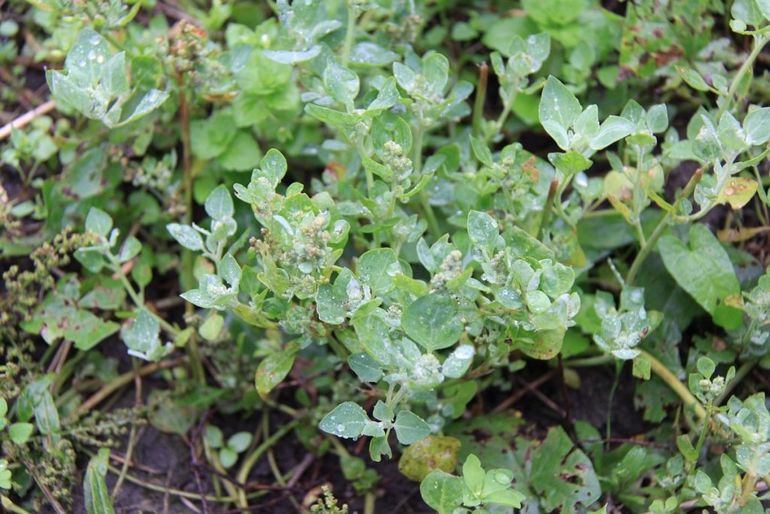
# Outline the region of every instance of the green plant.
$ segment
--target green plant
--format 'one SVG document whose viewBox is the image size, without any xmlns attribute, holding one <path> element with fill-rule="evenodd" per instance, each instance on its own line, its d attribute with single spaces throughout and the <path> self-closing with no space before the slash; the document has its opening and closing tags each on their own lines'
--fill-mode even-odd
<svg viewBox="0 0 770 514">
<path fill-rule="evenodd" d="M 71 508 L 79 455 L 92 455 L 84 476 L 86 512 L 111 512 L 124 481 L 188 501 L 220 503 L 246 511 L 265 494 L 303 508 L 293 495 L 313 459 L 340 472 L 370 514 L 388 477 L 379 461 L 401 455 L 399 469 L 419 486 L 424 503 L 440 512 L 600 512 L 613 509 L 661 513 L 707 508 L 720 513 L 761 512 L 770 473 L 766 378 L 754 370 L 770 368 L 770 273 L 767 268 L 770 113 L 765 49 L 770 39 L 770 9 L 765 0 L 636 2 L 608 9 L 596 0 L 401 2 L 346 0 L 292 2 L 34 1 L 13 4 L 0 30 L 4 113 L 28 110 L 1 132 L 0 255 L 5 264 L 0 333 L 1 500 L 6 511 L 39 511 L 44 500 L 58 514 Z M 135 451 L 145 423 L 188 444 L 196 492 L 136 476 Z M 654 427 L 630 439 L 622 435 L 622 393 Z M 50 104 L 23 86 L 35 72 L 29 57 L 46 62 Z M 105 399 L 130 386 L 136 394 L 130 411 L 100 412 Z M 554 419 L 526 406 L 518 415 L 510 409 L 526 393 L 539 399 Z M 112 467 L 105 446 L 126 434 L 122 467 Z M 313 508 L 320 512 L 345 512 L 327 490 Z M 249 483 L 263 458 L 274 485 Z M 571 403 L 570 397 L 591 394 L 592 386 L 608 392 L 605 407 L 593 396 Z M 223 436 L 225 423 L 259 428 Z M 302 445 L 302 452 L 278 452 L 282 444 Z M 611 367 L 609 388 L 601 381 L 605 364 Z M 107 473 L 118 476 L 113 492 L 107 489 Z M 300 463 L 282 460 L 303 453 Z"/>
</svg>

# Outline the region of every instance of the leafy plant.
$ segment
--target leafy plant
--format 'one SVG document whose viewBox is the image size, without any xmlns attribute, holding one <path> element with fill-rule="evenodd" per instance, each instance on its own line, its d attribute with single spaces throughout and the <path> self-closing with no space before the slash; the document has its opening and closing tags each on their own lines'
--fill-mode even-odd
<svg viewBox="0 0 770 514">
<path fill-rule="evenodd" d="M 762 512 L 770 466 L 765 370 L 770 366 L 770 276 L 767 269 L 769 114 L 765 47 L 770 39 L 770 9 L 765 0 L 637 2 L 613 5 L 590 0 L 434 2 L 420 1 L 185 2 L 37 0 L 11 4 L 0 31 L 3 124 L 0 130 L 0 256 L 6 269 L 0 308 L 0 439 L 0 502 L 11 513 L 76 510 L 72 489 L 82 477 L 86 512 L 114 512 L 124 481 L 171 497 L 243 511 L 283 501 L 322 512 L 398 510 L 381 491 L 391 477 L 380 461 L 398 457 L 401 474 L 419 484 L 422 500 L 437 512 L 676 512 L 707 508 L 719 513 Z M 147 424 L 189 448 L 191 476 L 161 484 L 143 475 L 136 450 Z M 112 409 L 106 399 L 132 386 L 136 395 L 131 410 Z M 341 507 L 325 484 L 325 473 L 347 480 Z M 26 85 L 43 83 L 42 62 L 50 100 Z M 114 464 L 106 447 L 119 445 L 124 456 Z"/>
</svg>

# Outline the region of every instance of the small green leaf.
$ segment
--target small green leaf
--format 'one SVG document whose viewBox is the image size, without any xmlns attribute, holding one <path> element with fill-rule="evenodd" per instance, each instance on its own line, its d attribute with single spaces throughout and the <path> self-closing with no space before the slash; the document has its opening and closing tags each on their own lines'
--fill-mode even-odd
<svg viewBox="0 0 770 514">
<path fill-rule="evenodd" d="M 362 281 L 371 287 L 372 291 L 375 295 L 383 295 L 388 293 L 394 288 L 392 272 L 395 268 L 400 271 L 397 267 L 398 259 L 394 251 L 389 248 L 370 249 L 359 258 L 357 265 L 357 272 Z"/>
<path fill-rule="evenodd" d="M 17 445 L 22 445 L 26 443 L 31 435 L 34 429 L 34 425 L 30 423 L 20 422 L 12 424 L 8 427 L 10 439 Z"/>
<path fill-rule="evenodd" d="M 269 355 L 259 363 L 255 376 L 255 380 L 256 388 L 260 396 L 265 399 L 272 390 L 285 379 L 294 364 L 296 353 L 296 345 L 290 344 L 282 351 L 276 352 Z"/>
<path fill-rule="evenodd" d="M 405 310 L 402 316 L 402 326 L 407 335 L 430 352 L 449 347 L 457 341 L 464 330 L 463 324 L 457 317 L 457 306 L 451 298 L 443 294 L 433 293 L 422 297 L 411 303 Z"/>
<path fill-rule="evenodd" d="M 121 330 L 121 336 L 124 342 L 129 349 L 129 354 L 146 360 L 157 361 L 171 351 L 171 344 L 162 345 L 160 339 L 160 325 L 158 320 L 144 308 L 143 308 L 138 310 L 136 317 L 125 325 Z"/>
<path fill-rule="evenodd" d="M 597 134 L 590 140 L 590 147 L 594 150 L 601 150 L 622 139 L 632 133 L 635 129 L 635 125 L 630 121 L 624 118 L 617 116 L 611 115 L 602 123 Z"/>
<path fill-rule="evenodd" d="M 492 257 L 497 248 L 504 243 L 499 233 L 499 227 L 497 221 L 486 213 L 478 211 L 471 210 L 468 215 L 467 226 L 468 234 L 473 245 L 478 247 L 484 252 L 487 257 Z"/>
<path fill-rule="evenodd" d="M 220 462 L 225 469 L 228 469 L 234 465 L 237 461 L 238 455 L 232 448 L 228 447 L 223 447 L 219 452 L 219 456 Z"/>
<path fill-rule="evenodd" d="M 353 103 L 359 92 L 360 85 L 360 81 L 356 73 L 349 69 L 338 64 L 334 61 L 330 60 L 325 69 L 323 75 L 324 84 L 325 88 L 336 101 L 352 107 Z"/>
<path fill-rule="evenodd" d="M 113 221 L 109 214 L 99 208 L 93 207 L 89 210 L 86 220 L 85 225 L 86 230 L 94 233 L 106 238 L 113 226 Z"/>
<path fill-rule="evenodd" d="M 462 477 L 466 485 L 472 494 L 478 497 L 482 492 L 484 484 L 485 472 L 481 465 L 480 461 L 476 455 L 470 454 L 463 465 L 462 470 Z"/>
<path fill-rule="evenodd" d="M 234 434 L 229 438 L 227 442 L 227 446 L 236 452 L 241 453 L 245 451 L 250 445 L 252 441 L 252 434 L 248 432 L 242 431 Z"/>
<path fill-rule="evenodd" d="M 211 448 L 221 448 L 224 443 L 223 438 L 223 434 L 220 428 L 213 425 L 207 425 L 206 430 L 204 435 L 207 445 Z"/>
<path fill-rule="evenodd" d="M 569 145 L 569 139 L 567 131 L 577 119 L 582 111 L 580 104 L 575 95 L 553 76 L 549 76 L 542 92 L 539 109 L 539 118 L 543 127 L 562 149 L 567 149 Z"/>
<path fill-rule="evenodd" d="M 175 223 L 167 224 L 167 230 L 176 241 L 184 247 L 193 251 L 199 251 L 204 249 L 203 237 L 192 226 Z"/>
<path fill-rule="evenodd" d="M 370 421 L 366 413 L 360 406 L 353 402 L 348 401 L 339 405 L 324 417 L 319 424 L 319 428 L 328 433 L 345 438 L 356 438 L 362 435 L 365 426 Z"/>
<path fill-rule="evenodd" d="M 743 123 L 743 127 L 745 134 L 746 143 L 753 145 L 760 145 L 770 140 L 770 107 L 762 107 L 751 110 L 746 116 Z"/>
<path fill-rule="evenodd" d="M 463 498 L 463 483 L 460 478 L 449 474 L 440 470 L 434 470 L 425 477 L 420 485 L 420 492 L 423 499 L 427 505 L 434 509 L 440 514 L 452 514 L 454 510 L 462 504 Z"/>
<path fill-rule="evenodd" d="M 704 224 L 692 224 L 689 233 L 689 245 L 685 245 L 682 241 L 671 235 L 664 235 L 657 245 L 666 268 L 682 288 L 686 291 L 708 312 L 713 315 L 716 311 L 717 305 L 728 296 L 740 293 L 740 285 L 728 255 L 717 239 Z"/>
<path fill-rule="evenodd" d="M 208 215 L 215 220 L 220 220 L 232 217 L 234 213 L 234 207 L 232 199 L 227 189 L 224 185 L 220 185 L 213 190 L 208 196 L 205 202 L 205 209 Z"/>
<path fill-rule="evenodd" d="M 90 461 L 86 470 L 84 482 L 84 497 L 85 507 L 88 514 L 113 514 L 115 513 L 105 479 L 108 469 L 110 449 L 102 448 L 98 452 Z"/>
<path fill-rule="evenodd" d="M 394 427 L 398 441 L 402 444 L 409 445 L 424 438 L 430 434 L 430 426 L 420 417 L 408 410 L 400 410 L 395 419 Z"/>
<path fill-rule="evenodd" d="M 374 383 L 378 381 L 382 378 L 383 374 L 382 366 L 366 353 L 360 352 L 349 355 L 347 362 L 350 368 L 358 377 L 361 381 L 366 382 Z"/>
</svg>

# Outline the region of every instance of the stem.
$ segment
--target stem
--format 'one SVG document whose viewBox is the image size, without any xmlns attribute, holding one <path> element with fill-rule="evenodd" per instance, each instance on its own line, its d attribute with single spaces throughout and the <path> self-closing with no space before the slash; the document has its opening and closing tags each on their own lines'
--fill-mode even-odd
<svg viewBox="0 0 770 514">
<path fill-rule="evenodd" d="M 611 354 L 608 353 L 595 356 L 571 360 L 564 361 L 563 366 L 573 368 L 577 367 L 588 367 L 604 365 L 608 364 L 614 361 L 615 357 Z"/>
<path fill-rule="evenodd" d="M 703 423 L 699 437 L 697 443 L 695 447 L 696 463 L 697 463 L 704 444 L 705 442 L 706 436 L 709 430 L 712 411 L 710 404 L 706 410 L 706 416 L 703 421 Z"/>
<path fill-rule="evenodd" d="M 653 249 L 667 227 L 672 217 L 672 212 L 667 212 L 657 225 L 650 236 L 642 246 L 639 252 L 636 256 L 630 268 L 625 281 L 629 286 L 633 284 L 638 273 L 642 265 Z M 690 179 L 680 195 L 676 200 L 675 205 L 681 200 L 689 197 L 702 177 L 705 169 L 702 167 L 697 169 Z"/>
<path fill-rule="evenodd" d="M 10 513 L 17 514 L 30 514 L 29 511 L 22 508 L 17 505 L 9 498 L 3 495 L 0 495 L 0 505 Z"/>
<path fill-rule="evenodd" d="M 295 420 L 280 428 L 255 449 L 252 453 L 247 456 L 239 470 L 236 480 L 240 483 L 245 484 L 248 478 L 250 471 L 265 451 L 286 435 L 299 424 L 299 420 Z M 242 490 L 239 496 L 238 501 L 240 507 L 244 508 L 248 507 L 248 503 L 245 494 Z"/>
<path fill-rule="evenodd" d="M 713 403 L 717 406 L 722 404 L 732 391 L 754 367 L 758 362 L 755 360 L 751 360 L 743 363 L 738 369 L 734 377 L 725 387 L 724 391 L 716 399 Z"/>
<path fill-rule="evenodd" d="M 754 62 L 768 41 L 768 36 L 764 35 L 755 35 L 753 38 L 753 46 L 749 55 L 739 68 L 730 85 L 725 100 L 719 108 L 716 118 L 717 122 L 726 111 L 733 99 L 743 77 L 748 70 L 752 68 Z"/>
<path fill-rule="evenodd" d="M 489 67 L 484 61 L 479 68 L 479 77 L 473 111 L 473 121 L 472 130 L 474 135 L 478 136 L 481 130 L 481 125 L 484 118 L 484 108 L 487 89 Z"/>
<path fill-rule="evenodd" d="M 543 232 L 550 220 L 551 211 L 556 194 L 558 190 L 558 181 L 555 177 L 551 182 L 550 185 L 539 228 L 537 234 L 537 239 L 542 239 Z"/>
<path fill-rule="evenodd" d="M 365 497 L 364 514 L 375 514 L 375 506 L 376 498 L 373 492 L 370 491 L 366 493 Z"/>
<path fill-rule="evenodd" d="M 79 406 L 70 416 L 70 421 L 75 421 L 116 391 L 131 382 L 137 374 L 140 377 L 152 374 L 157 371 L 175 366 L 182 362 L 182 359 L 162 361 L 144 366 L 144 367 L 121 374 L 110 382 L 104 385 L 100 390 Z"/>
<path fill-rule="evenodd" d="M 182 133 L 183 153 L 183 189 L 185 208 L 184 222 L 189 225 L 192 221 L 193 201 L 193 173 L 191 155 L 191 144 L 189 108 L 185 92 L 185 84 L 183 72 L 177 70 L 176 78 L 179 94 L 179 108 Z M 205 373 L 200 355 L 197 339 L 197 334 L 194 330 L 186 343 L 194 378 L 198 384 L 205 383 Z M 184 289 L 191 289 L 194 285 L 194 277 L 193 273 L 194 261 L 194 255 L 190 250 L 182 249 L 182 264 L 181 283 Z M 185 314 L 190 317 L 193 313 L 193 305 L 186 301 L 185 306 Z"/>
<path fill-rule="evenodd" d="M 707 418 L 707 412 L 697 399 L 691 393 L 688 389 L 667 367 L 651 354 L 641 349 L 641 355 L 650 362 L 652 371 L 657 375 L 680 397 L 687 408 L 692 408 L 698 418 L 703 419 Z"/>
<path fill-rule="evenodd" d="M 351 1 L 347 0 L 347 24 L 345 37 L 342 51 L 341 60 L 343 65 L 347 65 L 349 60 L 354 40 L 355 31 L 357 15 L 351 5 Z"/>
</svg>

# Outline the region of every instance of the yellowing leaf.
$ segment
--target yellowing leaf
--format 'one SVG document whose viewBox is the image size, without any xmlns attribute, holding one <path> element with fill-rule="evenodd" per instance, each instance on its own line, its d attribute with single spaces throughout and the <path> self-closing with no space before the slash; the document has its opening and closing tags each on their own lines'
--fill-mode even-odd
<svg viewBox="0 0 770 514">
<path fill-rule="evenodd" d="M 729 203 L 732 209 L 739 209 L 748 203 L 757 191 L 758 185 L 755 179 L 739 177 L 734 177 L 729 180 L 725 186 L 720 192 L 718 196 L 718 203 Z"/>
</svg>

